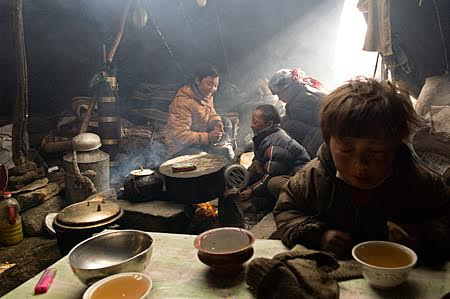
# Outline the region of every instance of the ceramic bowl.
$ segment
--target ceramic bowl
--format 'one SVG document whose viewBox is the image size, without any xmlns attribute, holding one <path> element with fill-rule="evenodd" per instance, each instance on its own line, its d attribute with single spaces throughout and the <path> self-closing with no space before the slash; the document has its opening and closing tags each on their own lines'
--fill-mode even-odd
<svg viewBox="0 0 450 299">
<path fill-rule="evenodd" d="M 128 272 L 124 273 L 121 273 L 107 277 L 95 283 L 88 288 L 83 295 L 83 299 L 120 299 L 124 298 L 131 299 L 143 299 L 148 298 L 148 296 L 152 287 L 152 281 L 150 277 L 142 273 L 134 272 Z"/>
<path fill-rule="evenodd" d="M 209 266 L 214 273 L 221 275 L 229 275 L 236 274 L 242 270 L 243 264 L 249 260 L 253 255 L 254 251 L 253 246 L 255 239 L 254 235 L 247 230 L 234 227 L 223 227 L 206 231 L 196 237 L 194 245 L 198 250 L 198 257 L 200 261 Z"/>
<path fill-rule="evenodd" d="M 393 242 L 383 241 L 370 241 L 357 244 L 352 251 L 353 258 L 362 265 L 363 277 L 374 287 L 384 289 L 396 287 L 404 282 L 408 277 L 410 272 L 417 261 L 417 256 L 414 251 L 407 247 Z"/>
<path fill-rule="evenodd" d="M 84 284 L 89 285 L 105 277 L 115 274 L 125 272 L 142 272 L 149 264 L 153 249 L 153 239 L 146 232 L 135 230 L 119 230 L 96 235 L 80 243 L 71 250 L 69 254 L 69 261 L 71 268 L 74 273 Z"/>
</svg>

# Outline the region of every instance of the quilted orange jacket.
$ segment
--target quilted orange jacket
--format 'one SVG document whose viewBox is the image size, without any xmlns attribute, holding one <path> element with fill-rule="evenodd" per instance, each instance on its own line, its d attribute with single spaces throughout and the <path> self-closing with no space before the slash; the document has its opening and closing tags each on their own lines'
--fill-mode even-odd
<svg viewBox="0 0 450 299">
<path fill-rule="evenodd" d="M 194 92 L 191 86 L 185 85 L 178 90 L 169 107 L 169 118 L 165 133 L 165 141 L 169 155 L 173 155 L 187 147 L 196 146 L 208 145 L 208 129 L 216 123 L 222 120 L 215 110 L 213 104 L 213 97 L 207 98 L 201 98 L 198 93 Z"/>
</svg>

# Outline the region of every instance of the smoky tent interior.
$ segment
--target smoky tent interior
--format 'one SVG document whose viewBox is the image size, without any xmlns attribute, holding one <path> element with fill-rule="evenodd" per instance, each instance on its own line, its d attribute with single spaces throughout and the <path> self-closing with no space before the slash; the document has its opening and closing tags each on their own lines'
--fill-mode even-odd
<svg viewBox="0 0 450 299">
<path fill-rule="evenodd" d="M 387 81 L 408 94 L 420 119 L 420 125 L 409 138 L 409 146 L 414 158 L 450 185 L 450 88 L 449 69 L 450 41 L 450 0 L 417 1 L 331 0 L 311 1 L 241 0 L 104 0 L 50 1 L 15 0 L 0 2 L 0 185 L 0 296 L 4 295 L 59 260 L 81 241 L 106 229 L 131 229 L 150 232 L 197 235 L 220 227 L 236 227 L 247 230 L 258 239 L 281 240 L 273 210 L 288 179 L 317 156 L 323 142 L 319 113 L 321 106 L 333 90 L 352 79 Z"/>
</svg>

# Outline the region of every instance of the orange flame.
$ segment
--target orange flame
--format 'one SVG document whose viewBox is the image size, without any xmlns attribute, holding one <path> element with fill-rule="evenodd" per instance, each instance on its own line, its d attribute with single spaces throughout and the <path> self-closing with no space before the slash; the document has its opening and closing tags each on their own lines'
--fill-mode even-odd
<svg viewBox="0 0 450 299">
<path fill-rule="evenodd" d="M 215 217 L 218 215 L 218 211 L 217 208 L 209 203 L 202 203 L 193 205 L 197 207 L 197 212 L 203 213 L 206 216 Z M 199 210 L 200 208 L 200 212 Z"/>
</svg>

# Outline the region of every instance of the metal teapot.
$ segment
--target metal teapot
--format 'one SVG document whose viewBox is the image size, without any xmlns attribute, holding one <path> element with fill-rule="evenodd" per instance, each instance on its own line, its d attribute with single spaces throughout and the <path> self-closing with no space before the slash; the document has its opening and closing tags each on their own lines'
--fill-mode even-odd
<svg viewBox="0 0 450 299">
<path fill-rule="evenodd" d="M 82 133 L 72 138 L 72 152 L 64 156 L 62 164 L 64 170 L 66 186 L 68 190 L 68 197 L 69 201 L 75 203 L 83 200 L 95 193 L 105 191 L 109 189 L 109 184 L 110 158 L 108 154 L 100 150 L 101 144 L 100 137 L 92 133 Z"/>
</svg>

